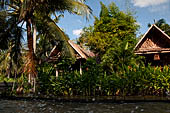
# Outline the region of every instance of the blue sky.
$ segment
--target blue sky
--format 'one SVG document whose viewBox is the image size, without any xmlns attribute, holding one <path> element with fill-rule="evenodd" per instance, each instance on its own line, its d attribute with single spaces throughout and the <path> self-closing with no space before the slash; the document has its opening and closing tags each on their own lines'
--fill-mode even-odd
<svg viewBox="0 0 170 113">
<path fill-rule="evenodd" d="M 164 18 L 169 25 L 170 23 L 170 0 L 87 0 L 86 4 L 90 6 L 93 11 L 93 15 L 98 16 L 100 12 L 100 1 L 102 1 L 105 5 L 109 5 L 111 2 L 115 2 L 121 11 L 126 11 L 127 7 L 131 7 L 129 8 L 134 12 L 135 12 L 134 16 L 137 20 L 138 24 L 141 26 L 139 30 L 138 35 L 142 34 L 146 32 L 148 28 L 147 25 L 149 23 L 153 24 L 155 19 L 156 21 L 162 18 Z M 64 12 L 64 18 L 61 18 L 58 25 L 63 29 L 66 34 L 68 34 L 68 35 L 70 39 L 74 39 L 78 38 L 80 33 L 84 27 L 88 27 L 89 25 L 93 25 L 94 19 L 92 16 L 89 20 L 90 21 L 85 20 L 87 19 L 76 15 L 70 14 L 66 12 L 65 14 Z"/>
</svg>

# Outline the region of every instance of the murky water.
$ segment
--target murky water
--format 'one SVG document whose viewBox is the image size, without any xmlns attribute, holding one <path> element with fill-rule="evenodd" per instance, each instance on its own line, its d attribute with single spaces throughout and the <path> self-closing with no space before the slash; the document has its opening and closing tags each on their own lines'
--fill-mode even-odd
<svg viewBox="0 0 170 113">
<path fill-rule="evenodd" d="M 14 100 L 0 100 L 0 113 L 170 113 L 170 103 L 149 102 L 143 103 L 145 102 L 137 103 L 124 103 L 120 104 L 114 103 L 78 103 L 74 102 L 72 103 L 68 102 L 60 103 L 62 102 L 48 101 L 34 101 Z"/>
</svg>

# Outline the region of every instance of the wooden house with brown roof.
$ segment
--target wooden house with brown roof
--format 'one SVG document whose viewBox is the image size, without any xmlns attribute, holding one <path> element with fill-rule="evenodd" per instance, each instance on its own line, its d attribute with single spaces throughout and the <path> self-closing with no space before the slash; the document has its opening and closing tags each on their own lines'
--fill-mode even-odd
<svg viewBox="0 0 170 113">
<path fill-rule="evenodd" d="M 75 63 L 73 67 L 77 67 L 75 68 L 79 67 L 80 71 L 80 74 L 82 74 L 82 66 L 81 68 L 82 63 L 83 63 L 88 59 L 86 58 L 93 57 L 96 55 L 94 53 L 89 50 L 86 50 L 82 48 L 78 45 L 73 42 L 74 41 L 69 40 L 68 42 L 73 49 L 74 49 L 76 58 L 77 60 Z"/>
<path fill-rule="evenodd" d="M 82 63 L 83 63 L 88 59 L 86 58 L 93 57 L 96 55 L 94 53 L 89 50 L 86 50 L 82 48 L 78 45 L 73 42 L 74 41 L 68 40 L 69 45 L 73 48 L 75 57 L 76 57 L 76 60 L 75 65 L 74 63 L 72 67 L 75 68 L 79 68 L 80 70 L 80 74 L 82 74 L 82 68 L 81 67 Z M 60 56 L 60 53 L 56 47 L 56 45 L 52 50 L 49 55 L 49 60 L 52 59 L 50 60 L 55 60 L 58 58 L 55 58 Z M 56 73 L 58 73 L 57 71 Z M 57 77 L 57 74 L 56 75 Z"/>
<path fill-rule="evenodd" d="M 73 48 L 75 54 L 74 54 L 77 60 L 80 59 L 85 59 L 85 60 L 89 57 L 93 57 L 96 55 L 94 53 L 89 50 L 86 50 L 81 47 L 73 42 L 74 41 L 68 40 L 69 45 Z M 60 53 L 56 46 L 54 46 L 49 55 L 49 57 L 51 60 L 55 59 L 53 60 L 57 59 L 54 57 L 59 57 L 60 55 L 59 56 Z"/>
<path fill-rule="evenodd" d="M 74 41 L 69 40 L 68 42 L 73 49 L 75 50 L 76 58 L 77 59 L 87 59 L 89 57 L 93 57 L 96 55 L 94 53 L 89 50 L 86 50 L 81 47 L 73 42 Z"/>
<path fill-rule="evenodd" d="M 170 63 L 170 37 L 154 24 L 153 24 L 144 35 L 139 41 L 135 47 L 134 50 L 135 54 L 140 55 L 145 57 L 146 61 L 146 63 L 151 63 L 151 65 L 156 66 L 160 66 L 169 65 Z"/>
</svg>

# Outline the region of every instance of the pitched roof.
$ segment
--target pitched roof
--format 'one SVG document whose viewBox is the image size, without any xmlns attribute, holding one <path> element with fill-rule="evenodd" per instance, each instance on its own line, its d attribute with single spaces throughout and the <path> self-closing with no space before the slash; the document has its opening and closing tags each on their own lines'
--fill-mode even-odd
<svg viewBox="0 0 170 113">
<path fill-rule="evenodd" d="M 73 42 L 73 41 L 70 40 L 68 41 L 72 48 L 79 54 L 81 58 L 87 59 L 89 57 L 94 57 L 95 55 L 93 52 L 89 51 L 86 50 L 82 48 L 78 45 Z"/>
<path fill-rule="evenodd" d="M 88 50 L 86 50 L 82 48 L 78 45 L 73 42 L 74 41 L 68 40 L 68 42 L 70 45 L 75 51 L 78 55 L 77 58 L 82 58 L 87 59 L 89 57 L 93 57 L 96 55 L 94 53 Z M 55 45 L 54 47 L 51 51 L 49 55 L 50 56 L 52 57 L 59 53 L 59 52 L 56 47 Z"/>
<path fill-rule="evenodd" d="M 140 54 L 148 52 L 150 53 L 154 52 L 153 53 L 157 52 L 155 53 L 160 52 L 170 52 L 170 37 L 163 31 L 154 24 L 153 24 L 144 35 L 139 41 L 136 45 L 134 49 L 136 54 Z M 141 48 L 143 43 L 143 46 L 145 42 L 147 44 Z M 151 40 L 151 36 L 152 34 L 152 38 Z"/>
</svg>

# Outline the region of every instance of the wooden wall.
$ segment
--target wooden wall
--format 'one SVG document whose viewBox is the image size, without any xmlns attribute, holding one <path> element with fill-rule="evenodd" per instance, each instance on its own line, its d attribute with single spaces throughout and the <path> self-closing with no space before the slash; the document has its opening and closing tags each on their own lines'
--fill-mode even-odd
<svg viewBox="0 0 170 113">
<path fill-rule="evenodd" d="M 149 54 L 141 55 L 145 57 L 145 64 L 151 63 L 152 66 L 159 66 L 170 65 L 170 53 L 161 53 L 159 54 L 160 60 L 156 59 L 158 60 L 154 59 L 155 54 Z"/>
</svg>

